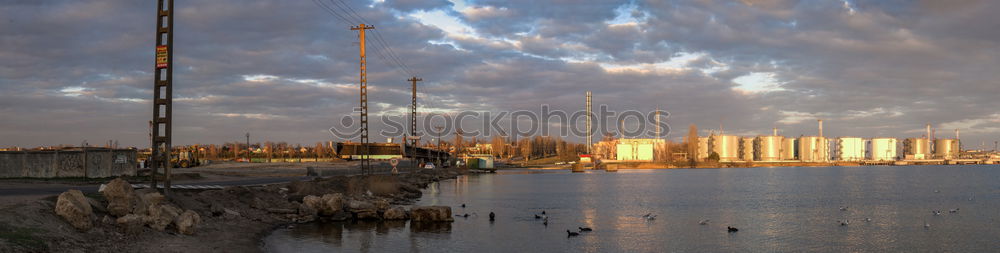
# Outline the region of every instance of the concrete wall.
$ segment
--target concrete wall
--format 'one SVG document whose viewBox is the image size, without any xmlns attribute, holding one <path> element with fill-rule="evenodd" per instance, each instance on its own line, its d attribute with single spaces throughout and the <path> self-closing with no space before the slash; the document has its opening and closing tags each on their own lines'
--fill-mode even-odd
<svg viewBox="0 0 1000 253">
<path fill-rule="evenodd" d="M 57 151 L 53 150 L 39 151 L 8 151 L 0 152 L 0 178 L 18 178 L 22 177 L 35 178 L 76 177 L 102 178 L 126 175 L 135 176 L 137 168 L 136 150 L 128 149 L 119 149 L 89 148 L 85 151 L 81 150 L 63 150 Z"/>
</svg>

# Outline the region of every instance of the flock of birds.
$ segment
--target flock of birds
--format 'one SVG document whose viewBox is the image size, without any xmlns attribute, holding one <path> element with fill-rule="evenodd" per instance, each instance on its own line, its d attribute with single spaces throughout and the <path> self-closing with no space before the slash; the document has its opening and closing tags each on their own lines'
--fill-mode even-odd
<svg viewBox="0 0 1000 253">
<path fill-rule="evenodd" d="M 587 227 L 577 227 L 577 233 L 567 228 L 567 237 L 581 236 L 581 233 L 595 231 L 591 228 Z M 545 210 L 542 210 L 540 214 L 534 214 L 534 219 L 542 221 L 542 224 L 547 227 L 548 225 L 549 218 Z M 656 219 L 657 215 L 652 213 L 642 214 L 642 218 L 647 221 L 652 221 Z M 845 218 L 844 220 L 838 220 L 840 226 L 846 226 L 850 225 L 850 220 Z M 728 226 L 726 228 L 728 233 L 735 233 L 739 231 L 739 228 Z M 489 212 L 489 221 L 494 222 L 496 217 L 495 212 Z M 698 222 L 699 225 L 708 225 L 710 221 L 709 219 L 704 219 Z M 940 210 L 932 210 L 931 213 L 935 216 L 939 216 L 943 214 Z M 925 218 L 923 227 L 928 230 L 931 226 Z M 955 213 L 959 212 L 959 208 L 949 209 L 947 213 Z M 843 206 L 839 207 L 839 211 L 848 211 L 849 206 Z M 871 218 L 866 217 L 861 220 L 867 223 L 873 222 Z M 455 215 L 459 217 L 468 218 L 471 214 L 466 213 L 461 215 Z M 466 204 L 461 204 L 462 209 L 466 208 Z M 974 200 L 970 196 L 969 201 Z M 935 193 L 940 192 L 936 190 Z"/>
</svg>

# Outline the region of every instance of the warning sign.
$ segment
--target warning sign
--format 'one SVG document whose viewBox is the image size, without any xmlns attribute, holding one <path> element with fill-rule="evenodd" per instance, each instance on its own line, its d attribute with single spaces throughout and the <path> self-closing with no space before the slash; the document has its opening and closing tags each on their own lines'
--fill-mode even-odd
<svg viewBox="0 0 1000 253">
<path fill-rule="evenodd" d="M 168 64 L 168 51 L 167 46 L 163 45 L 156 47 L 156 68 L 166 68 Z"/>
</svg>

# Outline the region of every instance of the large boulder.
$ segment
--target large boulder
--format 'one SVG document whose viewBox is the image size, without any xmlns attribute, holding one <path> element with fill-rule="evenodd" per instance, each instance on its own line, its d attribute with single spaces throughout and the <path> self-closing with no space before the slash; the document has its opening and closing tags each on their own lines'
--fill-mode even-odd
<svg viewBox="0 0 1000 253">
<path fill-rule="evenodd" d="M 78 190 L 73 189 L 60 194 L 57 199 L 55 210 L 56 214 L 62 217 L 74 227 L 79 230 L 84 231 L 88 230 L 93 227 L 91 216 L 93 215 L 93 211 L 87 197 L 83 195 L 83 193 Z"/>
<path fill-rule="evenodd" d="M 132 212 L 134 208 L 134 201 L 135 195 L 132 186 L 126 181 L 120 178 L 116 178 L 105 185 L 102 193 L 108 202 L 107 210 L 112 216 L 120 217 Z"/>
<path fill-rule="evenodd" d="M 417 222 L 423 222 L 427 221 L 432 222 L 449 221 L 447 222 L 454 221 L 454 219 L 452 216 L 451 208 L 448 206 L 416 206 L 411 208 L 410 215 L 410 220 Z"/>
<path fill-rule="evenodd" d="M 361 220 L 375 219 L 379 218 L 377 210 L 375 205 L 369 202 L 365 201 L 356 200 L 352 200 L 348 202 L 348 209 L 354 216 L 354 218 Z"/>
<path fill-rule="evenodd" d="M 179 233 L 187 235 L 194 235 L 197 225 L 200 224 L 201 220 L 200 216 L 195 212 L 191 210 L 187 210 L 180 215 L 176 219 L 175 224 Z"/>
<path fill-rule="evenodd" d="M 326 194 L 322 196 L 323 209 L 318 209 L 322 215 L 332 215 L 343 210 L 344 204 L 344 198 L 343 194 L 339 193 L 335 193 L 333 194 Z"/>
<path fill-rule="evenodd" d="M 404 208 L 399 206 L 395 206 L 395 207 L 388 208 L 383 214 L 383 219 L 388 220 L 404 220 L 408 217 Z"/>
<path fill-rule="evenodd" d="M 138 215 L 132 214 L 127 214 L 123 216 L 118 218 L 117 218 L 116 222 L 121 229 L 127 234 L 133 235 L 138 234 L 142 231 L 144 225 L 144 221 L 143 217 Z"/>
<path fill-rule="evenodd" d="M 174 222 L 177 217 L 181 214 L 182 210 L 169 204 L 161 204 L 159 205 L 155 205 L 149 206 L 148 211 L 148 215 L 146 218 L 145 223 L 150 226 L 150 227 L 159 231 L 163 231 L 170 225 Z"/>
<path fill-rule="evenodd" d="M 133 213 L 139 215 L 148 215 L 151 209 L 162 204 L 165 200 L 165 196 L 161 194 L 154 189 L 142 189 L 144 190 L 135 191 L 135 195 L 136 199 L 134 206 Z"/>
</svg>

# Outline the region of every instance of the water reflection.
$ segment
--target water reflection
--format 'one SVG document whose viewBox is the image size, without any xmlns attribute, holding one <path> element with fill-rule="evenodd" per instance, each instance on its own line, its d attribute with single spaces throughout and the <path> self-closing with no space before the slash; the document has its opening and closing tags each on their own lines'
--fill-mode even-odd
<svg viewBox="0 0 1000 253">
<path fill-rule="evenodd" d="M 1000 173 L 999 166 L 887 166 L 881 167 L 753 168 L 670 170 L 623 170 L 617 173 L 592 172 L 584 173 L 521 171 L 463 177 L 430 185 L 418 205 L 451 205 L 455 214 L 470 213 L 470 218 L 457 218 L 454 223 L 352 222 L 302 225 L 290 230 L 279 230 L 266 239 L 267 250 L 273 252 L 325 252 L 329 251 L 392 252 L 568 252 L 655 252 L 676 251 L 697 252 L 740 251 L 763 252 L 840 251 L 896 252 L 939 251 L 990 252 L 1000 247 L 1000 230 L 994 229 L 1000 222 Z M 568 238 L 565 230 L 591 226 L 595 231 Z M 533 215 L 547 210 L 550 223 L 546 227 Z M 641 217 L 646 213 L 658 214 L 657 220 L 647 221 Z M 724 228 L 729 225 L 739 227 L 741 232 L 727 233 Z M 490 222 L 487 213 L 497 212 L 496 222 Z M 943 210 L 943 216 L 933 216 L 929 210 Z M 849 226 L 840 226 L 838 220 L 850 219 Z M 711 219 L 708 225 L 698 225 L 701 219 Z M 933 225 L 929 230 L 922 227 L 924 220 Z M 960 212 L 948 213 L 953 208 L 960 208 Z M 842 212 L 839 206 L 849 206 Z"/>
</svg>

